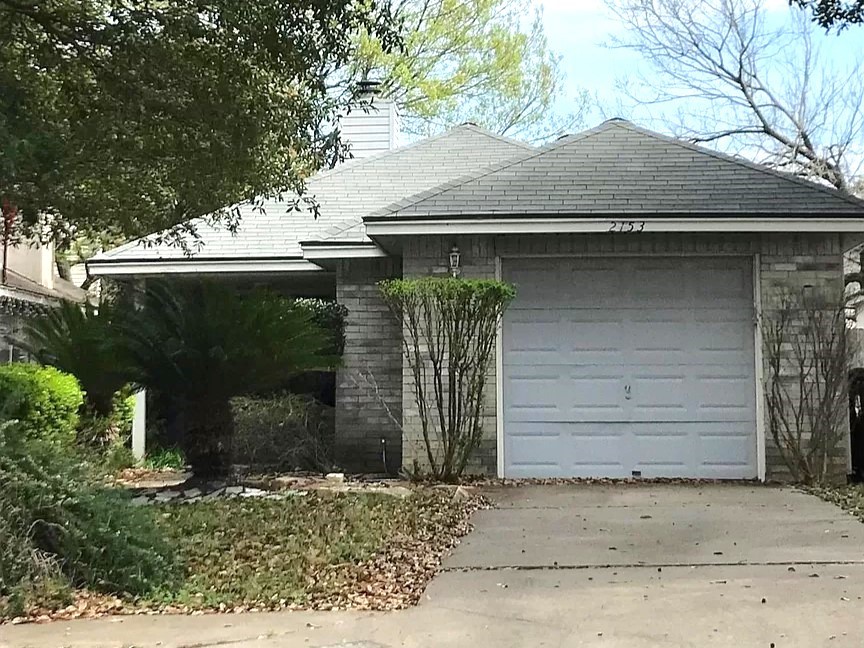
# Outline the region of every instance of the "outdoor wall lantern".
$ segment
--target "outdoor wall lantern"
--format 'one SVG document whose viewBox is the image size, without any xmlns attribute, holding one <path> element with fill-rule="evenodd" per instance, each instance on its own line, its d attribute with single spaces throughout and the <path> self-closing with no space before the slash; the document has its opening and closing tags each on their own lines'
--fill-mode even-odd
<svg viewBox="0 0 864 648">
<path fill-rule="evenodd" d="M 454 244 L 449 254 L 449 264 L 451 276 L 455 278 L 459 276 L 461 272 L 460 266 L 461 256 L 459 248 Z"/>
</svg>

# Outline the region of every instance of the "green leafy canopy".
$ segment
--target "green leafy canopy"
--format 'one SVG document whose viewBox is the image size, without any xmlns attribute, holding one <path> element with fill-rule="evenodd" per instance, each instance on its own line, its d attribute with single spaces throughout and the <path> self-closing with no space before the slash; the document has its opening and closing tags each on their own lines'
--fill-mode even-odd
<svg viewBox="0 0 864 648">
<path fill-rule="evenodd" d="M 830 29 L 836 27 L 838 31 L 852 25 L 861 25 L 864 21 L 864 0 L 790 0 L 790 4 L 796 5 L 811 12 L 814 20 L 821 26 Z"/>
<path fill-rule="evenodd" d="M 404 26 L 404 45 L 399 49 L 390 48 L 373 32 L 362 33 L 353 65 L 354 74 L 382 80 L 388 95 L 397 102 L 404 118 L 405 129 L 413 134 L 430 135 L 457 124 L 472 122 L 499 133 L 536 140 L 571 130 L 583 120 L 589 97 L 583 92 L 572 98 L 570 114 L 559 114 L 554 104 L 561 97 L 564 80 L 558 57 L 548 46 L 539 9 L 519 0 L 392 0 L 392 10 Z"/>
<path fill-rule="evenodd" d="M 234 227 L 238 216 L 237 204 L 279 194 L 302 195 L 304 178 L 344 154 L 333 120 L 351 98 L 349 93 L 334 94 L 328 84 L 328 71 L 349 64 L 359 32 L 374 34 L 388 52 L 398 40 L 388 8 L 370 0 L 317 0 L 310 2 L 275 0 L 0 0 L 0 196 L 18 207 L 25 235 L 41 220 L 55 238 L 68 234 L 138 236 L 169 228 L 168 240 L 187 240 L 197 225 L 186 222 L 199 216 Z"/>
</svg>

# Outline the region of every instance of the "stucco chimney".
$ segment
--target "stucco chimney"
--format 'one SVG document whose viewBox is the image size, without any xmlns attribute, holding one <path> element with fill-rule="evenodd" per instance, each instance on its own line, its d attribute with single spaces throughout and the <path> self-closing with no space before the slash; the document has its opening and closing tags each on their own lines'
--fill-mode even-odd
<svg viewBox="0 0 864 648">
<path fill-rule="evenodd" d="M 342 141 L 350 145 L 350 155 L 354 158 L 363 158 L 396 148 L 399 144 L 399 117 L 396 103 L 378 94 L 379 82 L 373 81 L 360 81 L 359 98 L 361 105 L 355 106 L 350 113 L 341 119 Z"/>
</svg>

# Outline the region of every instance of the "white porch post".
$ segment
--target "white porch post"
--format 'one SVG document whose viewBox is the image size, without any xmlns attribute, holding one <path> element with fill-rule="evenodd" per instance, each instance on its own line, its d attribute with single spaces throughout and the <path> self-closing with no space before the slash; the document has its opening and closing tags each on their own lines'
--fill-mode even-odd
<svg viewBox="0 0 864 648">
<path fill-rule="evenodd" d="M 146 390 L 142 389 L 134 394 L 135 403 L 134 407 L 132 427 L 132 437 L 131 442 L 133 455 L 137 460 L 141 460 L 145 457 L 146 451 Z M 135 288 L 143 292 L 146 287 L 145 280 L 142 279 L 135 282 Z M 136 299 L 133 307 L 138 311 L 141 307 L 140 299 Z"/>
<path fill-rule="evenodd" d="M 146 453 L 146 391 L 142 389 L 136 392 L 134 396 L 135 400 L 132 428 L 132 451 L 135 458 L 139 460 L 143 459 Z"/>
</svg>

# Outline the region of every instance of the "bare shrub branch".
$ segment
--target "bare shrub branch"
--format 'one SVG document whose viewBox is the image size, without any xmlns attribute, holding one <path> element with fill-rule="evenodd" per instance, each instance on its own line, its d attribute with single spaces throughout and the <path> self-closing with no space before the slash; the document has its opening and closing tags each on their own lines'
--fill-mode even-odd
<svg viewBox="0 0 864 648">
<path fill-rule="evenodd" d="M 765 392 L 769 428 L 773 439 L 794 480 L 810 484 L 822 482 L 830 476 L 831 462 L 845 436 L 848 411 L 848 371 L 852 349 L 846 325 L 845 300 L 842 295 L 829 295 L 806 289 L 800 292 L 779 293 L 769 315 L 763 314 L 763 335 L 765 343 L 767 372 Z"/>
<path fill-rule="evenodd" d="M 641 105 L 667 105 L 680 108 L 676 116 L 665 118 L 677 135 L 702 143 L 725 142 L 732 151 L 799 175 L 826 183 L 847 193 L 855 191 L 864 151 L 864 76 L 860 75 L 861 57 L 850 52 L 848 66 L 830 65 L 821 46 L 825 38 L 801 11 L 769 19 L 762 0 L 607 0 L 612 10 L 627 27 L 627 35 L 613 41 L 613 46 L 628 48 L 642 55 L 653 69 L 634 88 L 626 89 L 632 100 Z"/>
</svg>

